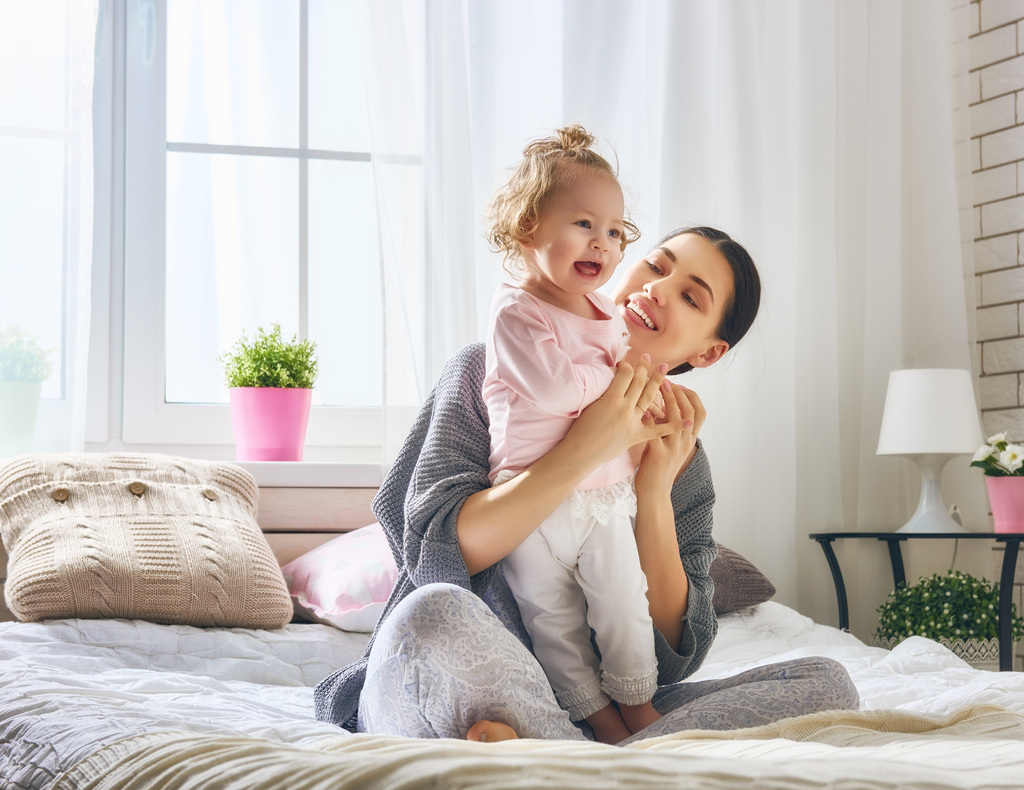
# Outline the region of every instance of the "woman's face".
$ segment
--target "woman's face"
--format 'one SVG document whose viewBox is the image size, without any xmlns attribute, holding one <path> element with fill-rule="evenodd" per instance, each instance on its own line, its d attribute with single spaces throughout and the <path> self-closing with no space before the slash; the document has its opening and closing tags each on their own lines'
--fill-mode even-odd
<svg viewBox="0 0 1024 790">
<path fill-rule="evenodd" d="M 718 360 L 730 346 L 716 336 L 727 305 L 732 302 L 734 286 L 731 266 L 713 243 L 694 233 L 684 233 L 670 239 L 628 268 L 616 285 L 612 295 L 630 331 L 630 350 L 627 360 L 636 361 L 646 352 L 655 363 L 667 363 L 671 369 L 686 361 L 694 367 L 705 367 Z"/>
</svg>

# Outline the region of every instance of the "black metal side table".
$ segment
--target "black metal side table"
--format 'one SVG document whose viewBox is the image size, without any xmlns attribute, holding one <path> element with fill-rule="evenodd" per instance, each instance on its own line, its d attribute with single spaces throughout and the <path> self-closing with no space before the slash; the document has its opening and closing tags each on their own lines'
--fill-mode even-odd
<svg viewBox="0 0 1024 790">
<path fill-rule="evenodd" d="M 833 541 L 840 539 L 875 539 L 887 543 L 895 588 L 906 583 L 901 547 L 901 543 L 908 540 L 933 539 L 987 540 L 1005 544 L 1000 580 L 999 615 L 999 664 L 1001 672 L 1012 670 L 1012 638 L 1011 607 L 1018 551 L 1024 533 L 909 533 L 887 532 L 830 532 L 809 534 L 810 538 L 818 542 L 825 554 L 835 585 L 839 615 L 839 628 L 849 630 L 849 611 L 845 586 L 841 570 L 832 546 Z"/>
</svg>

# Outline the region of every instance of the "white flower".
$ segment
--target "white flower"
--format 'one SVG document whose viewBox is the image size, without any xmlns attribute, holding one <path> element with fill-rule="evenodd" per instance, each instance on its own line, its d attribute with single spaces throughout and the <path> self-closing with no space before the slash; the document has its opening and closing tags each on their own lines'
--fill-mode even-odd
<svg viewBox="0 0 1024 790">
<path fill-rule="evenodd" d="M 987 440 L 990 445 L 995 445 L 999 443 L 1007 441 L 1006 436 L 1006 432 L 1004 431 L 991 436 Z"/>
<path fill-rule="evenodd" d="M 1024 463 L 1024 449 L 1020 445 L 1010 444 L 999 454 L 999 464 L 1010 472 L 1016 472 Z"/>
<path fill-rule="evenodd" d="M 984 461 L 990 458 L 993 453 L 993 451 L 991 447 L 987 445 L 981 445 L 975 453 L 971 461 Z"/>
</svg>

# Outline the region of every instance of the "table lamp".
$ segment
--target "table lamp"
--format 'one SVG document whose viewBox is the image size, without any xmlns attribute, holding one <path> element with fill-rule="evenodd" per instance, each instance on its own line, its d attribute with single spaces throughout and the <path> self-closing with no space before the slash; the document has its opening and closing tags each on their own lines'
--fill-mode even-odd
<svg viewBox="0 0 1024 790">
<path fill-rule="evenodd" d="M 957 369 L 905 369 L 890 373 L 877 450 L 877 455 L 903 455 L 912 459 L 919 467 L 922 477 L 920 501 L 914 515 L 896 532 L 931 533 L 962 533 L 968 531 L 951 518 L 942 498 L 940 484 L 943 467 L 954 456 L 974 453 L 982 442 L 978 413 L 970 371 Z"/>
</svg>

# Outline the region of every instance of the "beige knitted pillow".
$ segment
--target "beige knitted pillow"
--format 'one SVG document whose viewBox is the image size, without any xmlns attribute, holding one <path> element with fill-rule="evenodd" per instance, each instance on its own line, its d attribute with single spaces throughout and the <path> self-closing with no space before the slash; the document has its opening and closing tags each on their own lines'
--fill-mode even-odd
<svg viewBox="0 0 1024 790">
<path fill-rule="evenodd" d="M 258 490 L 252 475 L 235 465 L 148 454 L 37 454 L 14 457 L 0 467 L 0 534 L 9 557 L 5 596 L 8 607 L 21 621 L 66 618 L 126 618 L 200 626 L 279 628 L 290 620 L 293 609 L 280 567 L 255 520 Z"/>
</svg>

